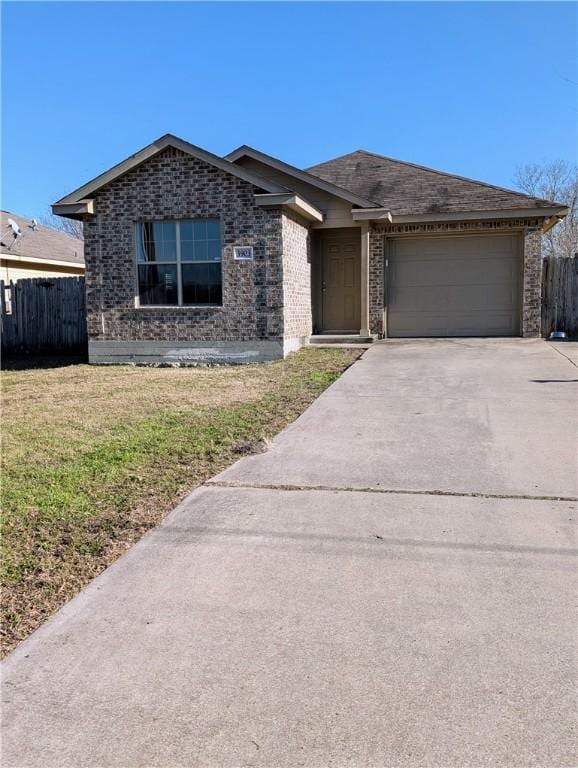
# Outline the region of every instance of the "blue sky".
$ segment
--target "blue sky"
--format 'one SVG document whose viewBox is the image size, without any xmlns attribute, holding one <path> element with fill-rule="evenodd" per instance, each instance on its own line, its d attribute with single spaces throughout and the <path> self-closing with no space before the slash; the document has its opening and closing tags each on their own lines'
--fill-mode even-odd
<svg viewBox="0 0 578 768">
<path fill-rule="evenodd" d="M 301 168 L 359 148 L 511 187 L 516 165 L 530 161 L 575 159 L 578 112 L 577 9 L 575 3 L 308 3 L 4 2 L 2 8 L 2 207 L 19 214 L 38 217 L 46 212 L 50 203 L 168 131 L 220 155 L 245 142 Z"/>
</svg>

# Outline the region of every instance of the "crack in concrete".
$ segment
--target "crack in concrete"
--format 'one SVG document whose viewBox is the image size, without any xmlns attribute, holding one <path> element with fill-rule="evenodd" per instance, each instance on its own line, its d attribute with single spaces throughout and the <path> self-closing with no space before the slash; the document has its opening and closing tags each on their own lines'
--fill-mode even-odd
<svg viewBox="0 0 578 768">
<path fill-rule="evenodd" d="M 552 349 L 571 363 L 574 367 L 578 368 L 578 363 L 576 362 L 571 358 L 555 346 L 555 342 L 549 344 L 550 348 Z"/>
<path fill-rule="evenodd" d="M 310 486 L 304 485 L 253 483 L 246 483 L 209 480 L 204 483 L 204 487 L 218 487 L 232 489 L 236 488 L 245 489 L 291 491 L 311 491 L 369 493 L 389 495 L 412 495 L 492 499 L 515 500 L 547 501 L 560 502 L 578 502 L 578 496 L 565 496 L 518 494 L 507 494 L 476 492 L 464 492 L 437 490 L 415 490 L 367 487 L 354 487 L 315 485 Z"/>
</svg>

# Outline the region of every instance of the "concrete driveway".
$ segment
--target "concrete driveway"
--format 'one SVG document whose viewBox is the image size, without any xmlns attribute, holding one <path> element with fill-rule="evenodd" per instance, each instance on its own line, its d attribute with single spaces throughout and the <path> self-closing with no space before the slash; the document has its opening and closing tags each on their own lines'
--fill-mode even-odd
<svg viewBox="0 0 578 768">
<path fill-rule="evenodd" d="M 574 345 L 551 346 L 541 341 L 446 340 L 377 343 L 262 455 L 246 458 L 193 494 L 159 526 L 13 653 L 4 665 L 3 767 L 335 766 L 556 767 L 577 765 L 576 716 L 577 639 L 573 605 L 576 594 L 576 442 L 578 371 Z"/>
</svg>

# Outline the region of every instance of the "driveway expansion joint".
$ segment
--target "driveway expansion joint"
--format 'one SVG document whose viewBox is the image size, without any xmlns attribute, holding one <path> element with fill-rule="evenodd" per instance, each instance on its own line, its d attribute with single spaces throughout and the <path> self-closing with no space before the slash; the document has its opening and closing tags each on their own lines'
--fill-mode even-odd
<svg viewBox="0 0 578 768">
<path fill-rule="evenodd" d="M 552 343 L 549 343 L 549 347 L 569 362 L 575 367 L 578 368 L 578 363 L 571 358 L 563 352 L 556 346 L 556 342 Z"/>
<path fill-rule="evenodd" d="M 208 480 L 200 487 L 212 487 L 234 489 L 253 489 L 257 490 L 341 492 L 360 493 L 368 493 L 388 495 L 411 495 L 495 499 L 564 502 L 578 502 L 578 496 L 565 496 L 518 494 L 507 494 L 476 492 L 464 492 L 437 490 L 421 490 L 362 487 L 311 485 L 276 484 L 231 482 L 215 480 Z"/>
</svg>

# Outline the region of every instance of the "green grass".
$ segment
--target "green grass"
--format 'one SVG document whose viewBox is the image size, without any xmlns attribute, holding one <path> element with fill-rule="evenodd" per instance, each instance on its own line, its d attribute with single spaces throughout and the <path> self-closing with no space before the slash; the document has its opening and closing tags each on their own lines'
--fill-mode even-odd
<svg viewBox="0 0 578 768">
<path fill-rule="evenodd" d="M 163 517 L 189 491 L 243 455 L 262 449 L 265 442 L 295 418 L 360 355 L 352 350 L 307 349 L 273 364 L 180 369 L 75 366 L 4 372 L 2 376 L 3 404 L 2 501 L 2 608 L 4 653 L 13 647 Z"/>
</svg>

